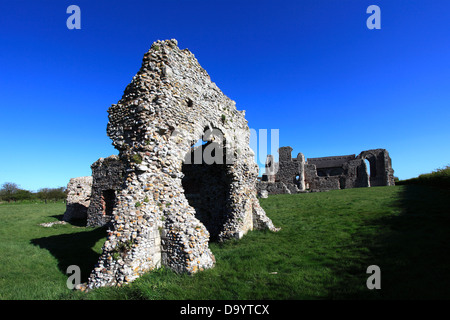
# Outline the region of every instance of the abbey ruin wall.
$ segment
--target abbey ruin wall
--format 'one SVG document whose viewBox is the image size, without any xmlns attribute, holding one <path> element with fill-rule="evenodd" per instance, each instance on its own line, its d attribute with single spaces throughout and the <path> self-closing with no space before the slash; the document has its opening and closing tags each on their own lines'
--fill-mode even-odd
<svg viewBox="0 0 450 320">
<path fill-rule="evenodd" d="M 270 194 L 310 192 L 316 192 L 339 189 L 343 189 L 376 186 L 389 186 L 394 185 L 394 179 L 391 159 L 386 149 L 376 149 L 364 151 L 357 156 L 355 154 L 351 155 L 338 156 L 314 158 L 309 158 L 305 161 L 304 155 L 300 152 L 295 159 L 291 157 L 292 147 L 281 147 L 279 150 L 279 162 L 275 162 L 273 155 L 267 155 L 266 170 L 258 184 L 259 194 L 263 190 Z M 369 169 L 366 164 L 365 159 L 369 164 Z"/>
</svg>

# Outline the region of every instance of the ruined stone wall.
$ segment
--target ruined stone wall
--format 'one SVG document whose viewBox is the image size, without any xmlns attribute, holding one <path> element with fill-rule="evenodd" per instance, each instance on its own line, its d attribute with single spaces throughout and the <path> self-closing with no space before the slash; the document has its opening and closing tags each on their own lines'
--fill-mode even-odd
<svg viewBox="0 0 450 320">
<path fill-rule="evenodd" d="M 123 183 L 124 171 L 123 165 L 118 156 L 114 155 L 108 157 L 99 159 L 91 165 L 92 173 L 92 192 L 91 201 L 87 213 L 87 226 L 103 226 L 110 222 L 112 218 L 112 214 L 116 199 L 116 193 L 120 188 L 121 184 Z"/>
<path fill-rule="evenodd" d="M 341 189 L 355 188 L 364 187 L 369 187 L 369 178 L 366 165 L 364 161 L 360 159 L 354 159 L 356 160 L 351 160 L 343 164 L 344 173 L 342 176 L 340 186 Z"/>
<path fill-rule="evenodd" d="M 316 165 L 307 163 L 305 166 L 305 182 L 307 190 L 311 192 L 328 191 L 326 190 L 340 189 L 340 176 L 328 176 L 322 177 L 317 175 L 317 170 Z"/>
<path fill-rule="evenodd" d="M 394 171 L 392 167 L 391 159 L 387 150 L 385 149 L 372 149 L 360 153 L 357 158 L 363 160 L 367 159 L 370 164 L 370 186 L 391 186 L 395 185 L 394 178 Z"/>
<path fill-rule="evenodd" d="M 292 151 L 292 147 L 282 147 L 278 149 L 279 155 L 279 162 L 275 162 L 272 155 L 268 155 L 266 160 L 265 171 L 261 180 L 257 183 L 258 193 L 264 190 L 269 192 L 269 194 L 292 193 L 296 193 L 305 191 L 305 158 L 303 154 L 299 153 L 296 158 L 292 159 L 291 155 Z"/>
<path fill-rule="evenodd" d="M 89 205 L 90 205 L 92 189 L 92 177 L 90 176 L 85 177 L 71 178 L 67 186 L 67 193 L 66 210 L 62 219 L 67 222 L 80 219 L 86 219 Z"/>
<path fill-rule="evenodd" d="M 222 145 L 231 159 L 218 169 L 227 180 L 226 214 L 219 218 L 224 223 L 215 231 L 219 241 L 241 237 L 249 230 L 256 228 L 268 228 L 273 231 L 277 230 L 260 206 L 256 194 L 256 183 L 258 172 L 253 153 L 249 146 L 250 134 L 244 112 L 236 109 L 235 102 L 226 97 L 214 83 L 189 50 L 179 50 L 176 40 L 156 41 L 144 56 L 141 68 L 127 87 L 121 100 L 110 108 L 107 132 L 118 150 L 125 174 L 123 183 L 117 193 L 116 205 L 113 211 L 112 225 L 97 267 L 92 271 L 87 288 L 116 285 L 133 281 L 143 273 L 163 265 L 179 272 L 194 273 L 214 266 L 215 259 L 208 245 L 210 234 L 206 227 L 196 216 L 196 210 L 189 201 L 183 186 L 183 164 L 192 147 L 208 129 L 217 133 L 206 138 L 210 142 L 215 141 Z"/>
<path fill-rule="evenodd" d="M 347 162 L 355 159 L 356 158 L 355 154 L 351 154 L 353 155 L 335 156 L 328 157 L 312 158 L 308 158 L 307 160 L 308 164 L 314 164 L 316 167 L 316 169 L 331 168 L 336 168 L 341 167 Z"/>
<path fill-rule="evenodd" d="M 276 180 L 284 183 L 291 193 L 296 193 L 304 190 L 304 169 L 305 159 L 303 154 L 299 153 L 295 159 L 291 159 L 292 147 L 280 147 L 279 150 L 279 159 L 278 170 L 276 173 Z"/>
<path fill-rule="evenodd" d="M 317 192 L 338 189 L 342 189 L 375 186 L 387 186 L 394 185 L 394 178 L 391 160 L 386 149 L 376 149 L 364 151 L 358 156 L 352 155 L 338 156 L 315 158 L 308 158 L 306 163 L 303 156 L 300 152 L 297 159 L 291 159 L 292 147 L 282 147 L 279 149 L 280 159 L 279 163 L 272 164 L 271 167 L 279 169 L 275 172 L 266 170 L 266 173 L 258 184 L 258 190 L 264 190 L 271 194 L 303 192 L 302 190 L 313 192 Z M 370 176 L 369 178 L 367 165 L 366 167 L 365 158 L 370 162 Z M 268 161 L 273 163 L 273 157 L 269 154 Z M 293 181 L 296 188 L 291 187 Z"/>
<path fill-rule="evenodd" d="M 262 176 L 261 181 L 271 182 L 275 182 L 276 174 L 277 171 L 278 173 L 278 165 L 279 165 L 274 159 L 273 155 L 268 155 L 266 159 L 265 166 L 265 172 Z"/>
</svg>

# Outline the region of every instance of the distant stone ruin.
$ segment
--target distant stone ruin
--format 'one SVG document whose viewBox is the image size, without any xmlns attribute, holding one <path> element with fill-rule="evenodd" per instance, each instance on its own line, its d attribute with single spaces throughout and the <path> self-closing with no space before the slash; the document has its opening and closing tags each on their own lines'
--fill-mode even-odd
<svg viewBox="0 0 450 320">
<path fill-rule="evenodd" d="M 66 211 L 62 219 L 67 222 L 72 222 L 76 220 L 79 222 L 85 221 L 87 226 L 95 227 L 109 225 L 112 218 L 112 214 L 115 203 L 117 191 L 123 182 L 124 172 L 124 168 L 122 163 L 117 155 L 112 155 L 108 157 L 99 159 L 91 165 L 92 172 L 92 176 L 74 178 L 70 179 L 67 188 L 68 192 L 66 206 Z"/>
<path fill-rule="evenodd" d="M 222 93 L 189 50 L 179 50 L 176 40 L 156 41 L 144 56 L 141 68 L 127 87 L 121 100 L 110 108 L 107 132 L 120 156 L 98 160 L 92 166 L 92 194 L 87 216 L 88 224 L 93 226 L 109 224 L 108 236 L 98 263 L 84 288 L 88 289 L 105 286 L 116 286 L 131 282 L 147 271 L 166 265 L 177 272 L 195 273 L 214 266 L 216 260 L 209 248 L 210 239 L 221 241 L 234 238 L 240 238 L 250 230 L 257 229 L 278 230 L 259 205 L 256 189 L 258 167 L 254 160 L 254 152 L 249 148 L 250 131 L 245 118 L 245 111 L 238 111 L 234 102 Z"/>
<path fill-rule="evenodd" d="M 258 183 L 258 191 L 260 195 L 267 194 L 300 193 L 298 192 L 317 192 L 338 189 L 343 189 L 376 186 L 390 186 L 394 185 L 394 171 L 392 168 L 391 159 L 387 150 L 383 149 L 376 149 L 361 152 L 358 156 L 354 155 L 337 156 L 316 158 L 308 158 L 306 162 L 303 153 L 299 153 L 295 159 L 291 157 L 292 147 L 281 147 L 279 150 L 279 162 L 275 162 L 272 154 L 267 156 L 265 172 Z M 365 159 L 370 164 L 368 169 Z"/>
<path fill-rule="evenodd" d="M 86 177 L 71 178 L 67 186 L 67 193 L 66 210 L 63 217 L 63 221 L 71 221 L 84 219 L 86 218 L 88 209 L 90 205 L 91 200 L 92 188 L 92 179 L 91 175 Z"/>
<path fill-rule="evenodd" d="M 92 188 L 91 201 L 86 215 L 87 225 L 93 227 L 106 225 L 111 222 L 113 215 L 113 211 L 116 200 L 116 194 L 123 182 L 124 172 L 124 167 L 118 156 L 114 155 L 106 158 L 101 158 L 91 165 L 92 173 Z"/>
</svg>

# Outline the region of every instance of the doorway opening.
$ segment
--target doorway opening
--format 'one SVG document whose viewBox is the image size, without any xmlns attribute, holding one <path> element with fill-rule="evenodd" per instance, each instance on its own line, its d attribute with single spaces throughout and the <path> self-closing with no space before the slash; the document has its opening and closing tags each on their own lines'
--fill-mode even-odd
<svg viewBox="0 0 450 320">
<path fill-rule="evenodd" d="M 115 191 L 111 189 L 107 189 L 109 190 L 104 190 L 102 193 L 102 198 L 103 212 L 104 216 L 108 216 L 108 217 L 112 216 L 114 207 L 115 206 L 116 196 Z"/>
<path fill-rule="evenodd" d="M 375 185 L 376 174 L 376 170 L 375 161 L 373 158 L 366 158 L 364 161 L 366 165 L 368 178 L 369 182 L 369 187 Z"/>
<path fill-rule="evenodd" d="M 203 144 L 200 142 L 194 143 L 186 156 L 182 167 L 182 171 L 184 175 L 182 182 L 186 197 L 191 207 L 195 208 L 196 214 L 196 218 L 200 220 L 206 228 L 210 234 L 210 241 L 217 241 L 219 235 L 223 229 L 229 210 L 230 190 L 231 180 L 229 176 L 228 166 L 225 161 L 226 150 L 219 143 L 210 141 Z M 218 153 L 223 155 L 223 161 L 216 161 L 212 163 L 207 159 L 217 158 Z M 203 155 L 199 162 L 199 154 Z"/>
</svg>

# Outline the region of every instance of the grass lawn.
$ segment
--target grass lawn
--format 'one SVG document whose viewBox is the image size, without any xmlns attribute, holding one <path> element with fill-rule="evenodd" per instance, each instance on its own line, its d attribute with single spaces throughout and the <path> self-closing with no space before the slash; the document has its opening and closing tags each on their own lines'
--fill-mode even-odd
<svg viewBox="0 0 450 320">
<path fill-rule="evenodd" d="M 222 244 L 211 243 L 210 247 L 216 258 L 216 267 L 194 275 L 178 275 L 165 268 L 149 273 L 127 286 L 120 288 L 102 288 L 85 293 L 68 290 L 66 286 L 66 270 L 69 265 L 79 265 L 82 271 L 82 281 L 86 280 L 100 253 L 107 232 L 102 228 L 90 228 L 69 224 L 43 228 L 40 223 L 60 220 L 65 209 L 64 203 L 32 204 L 0 204 L 0 299 L 412 299 L 450 299 L 450 217 L 449 190 L 420 186 L 395 186 L 341 190 L 319 193 L 288 195 L 274 195 L 260 201 L 275 225 L 282 228 L 278 233 L 259 231 L 249 232 L 243 239 Z M 381 290 L 370 290 L 366 288 L 367 268 L 371 265 L 378 265 L 381 270 Z"/>
</svg>

